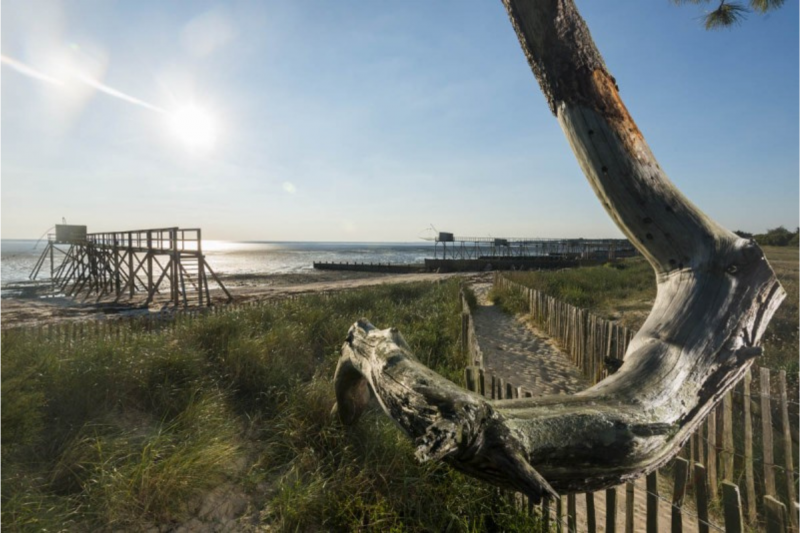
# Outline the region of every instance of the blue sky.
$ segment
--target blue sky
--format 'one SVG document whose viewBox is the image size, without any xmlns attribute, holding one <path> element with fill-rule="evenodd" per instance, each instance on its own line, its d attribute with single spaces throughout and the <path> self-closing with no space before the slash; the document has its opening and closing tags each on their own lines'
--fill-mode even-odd
<svg viewBox="0 0 800 533">
<path fill-rule="evenodd" d="M 191 2 L 79 0 L 69 2 L 4 0 L 2 6 L 2 238 L 35 238 L 63 217 L 94 232 L 172 226 L 201 227 L 208 238 L 239 240 L 413 241 L 429 225 L 461 235 L 523 237 L 597 237 L 621 235 L 595 199 L 531 73 L 500 1 L 291 1 Z M 677 7 L 666 0 L 578 1 L 578 5 L 631 113 L 667 174 L 693 202 L 726 227 L 759 232 L 780 225 L 793 228 L 798 224 L 798 5 L 793 1 L 766 17 L 753 15 L 730 31 L 704 32 L 696 6 Z M 212 123 L 213 145 L 188 147 L 170 126 L 170 116 L 189 104 L 203 111 Z"/>
</svg>

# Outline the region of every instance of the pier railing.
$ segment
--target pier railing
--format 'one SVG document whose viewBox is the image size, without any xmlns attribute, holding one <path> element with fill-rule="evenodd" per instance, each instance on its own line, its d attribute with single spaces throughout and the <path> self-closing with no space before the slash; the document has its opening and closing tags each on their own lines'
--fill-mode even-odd
<svg viewBox="0 0 800 533">
<path fill-rule="evenodd" d="M 87 234 L 86 238 L 88 242 L 100 247 L 115 248 L 131 248 L 139 250 L 156 250 L 166 252 L 177 251 L 202 252 L 201 228 L 184 228 L 172 227 L 170 228 L 162 228 L 113 232 L 103 232 Z"/>
</svg>

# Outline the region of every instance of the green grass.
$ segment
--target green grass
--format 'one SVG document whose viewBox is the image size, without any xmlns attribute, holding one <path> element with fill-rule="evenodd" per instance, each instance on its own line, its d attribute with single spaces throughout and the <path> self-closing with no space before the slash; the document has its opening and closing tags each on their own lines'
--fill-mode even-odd
<svg viewBox="0 0 800 533">
<path fill-rule="evenodd" d="M 518 272 L 506 274 L 510 279 L 578 307 L 590 309 L 599 315 L 612 320 L 617 320 L 624 325 L 636 328 L 640 326 L 655 297 L 656 284 L 652 269 L 641 256 L 599 266 L 553 271 Z M 514 309 L 520 305 L 508 302 L 509 309 Z M 512 296 L 494 293 L 498 297 L 507 299 Z"/>
<path fill-rule="evenodd" d="M 800 337 L 799 333 L 800 317 L 798 310 L 798 304 L 800 300 L 800 291 L 799 282 L 800 270 L 798 258 L 798 249 L 791 247 L 764 247 L 765 254 L 787 294 L 785 299 L 773 317 L 763 337 L 764 355 L 759 364 L 770 368 L 785 369 L 789 380 L 794 382 L 796 391 L 798 372 L 798 353 L 800 353 Z"/>
<path fill-rule="evenodd" d="M 655 277 L 649 264 L 641 257 L 635 257 L 613 264 L 557 271 L 541 271 L 512 273 L 506 274 L 509 278 L 526 286 L 531 287 L 576 306 L 589 309 L 602 317 L 617 321 L 621 324 L 634 330 L 641 327 L 654 302 L 656 290 Z M 791 380 L 795 380 L 798 372 L 798 360 L 797 355 L 800 350 L 798 302 L 800 298 L 798 291 L 798 250 L 790 247 L 764 247 L 764 251 L 786 292 L 787 297 L 772 319 L 763 337 L 764 356 L 760 359 L 759 364 L 775 369 L 785 369 Z M 494 290 L 491 296 L 507 310 L 513 313 L 523 311 L 525 303 L 521 296 Z"/>
<path fill-rule="evenodd" d="M 92 531 L 143 530 L 153 525 L 177 525 L 195 515 L 199 499 L 221 483 L 232 483 L 249 494 L 254 521 L 281 531 L 437 531 L 530 530 L 533 522 L 496 496 L 496 491 L 439 463 L 419 465 L 414 459 L 411 443 L 383 413 L 371 408 L 355 428 L 343 428 L 330 414 L 334 401 L 332 377 L 346 331 L 358 317 L 367 317 L 378 327 L 398 326 L 421 361 L 459 383 L 466 362 L 459 350 L 460 310 L 458 281 L 444 283 L 383 286 L 322 297 L 313 296 L 271 305 L 233 310 L 179 323 L 175 329 L 153 334 L 136 325 L 119 340 L 105 340 L 90 336 L 65 343 L 8 332 L 3 333 L 2 382 L 2 525 L 8 531 Z"/>
</svg>

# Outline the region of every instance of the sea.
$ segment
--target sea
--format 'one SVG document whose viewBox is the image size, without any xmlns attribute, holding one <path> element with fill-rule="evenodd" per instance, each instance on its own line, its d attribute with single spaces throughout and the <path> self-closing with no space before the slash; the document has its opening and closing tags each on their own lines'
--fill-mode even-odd
<svg viewBox="0 0 800 533">
<path fill-rule="evenodd" d="M 424 259 L 433 257 L 433 243 L 425 241 L 409 243 L 321 242 L 255 242 L 209 241 L 203 240 L 203 249 L 208 263 L 218 275 L 250 275 L 312 273 L 314 262 L 351 262 L 398 263 L 403 264 L 422 263 Z M 31 273 L 46 247 L 47 241 L 0 239 L 0 284 L 5 289 L 11 284 L 28 281 Z M 36 280 L 48 280 L 50 273 L 48 259 Z M 9 295 L 7 290 L 3 290 L 3 295 Z"/>
</svg>

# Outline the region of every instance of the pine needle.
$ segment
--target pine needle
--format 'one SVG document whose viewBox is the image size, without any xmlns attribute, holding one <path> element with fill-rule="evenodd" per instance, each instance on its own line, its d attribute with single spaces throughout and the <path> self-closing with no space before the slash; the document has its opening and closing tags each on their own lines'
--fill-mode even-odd
<svg viewBox="0 0 800 533">
<path fill-rule="evenodd" d="M 717 9 L 708 13 L 705 18 L 705 29 L 710 30 L 728 28 L 740 24 L 745 17 L 748 10 L 743 6 L 739 4 L 722 2 Z M 761 0 L 752 0 L 755 1 L 763 1 Z"/>
<path fill-rule="evenodd" d="M 775 9 L 780 7 L 784 4 L 785 0 L 750 0 L 750 5 L 753 10 L 762 13 L 764 13 L 772 9 Z"/>
</svg>

